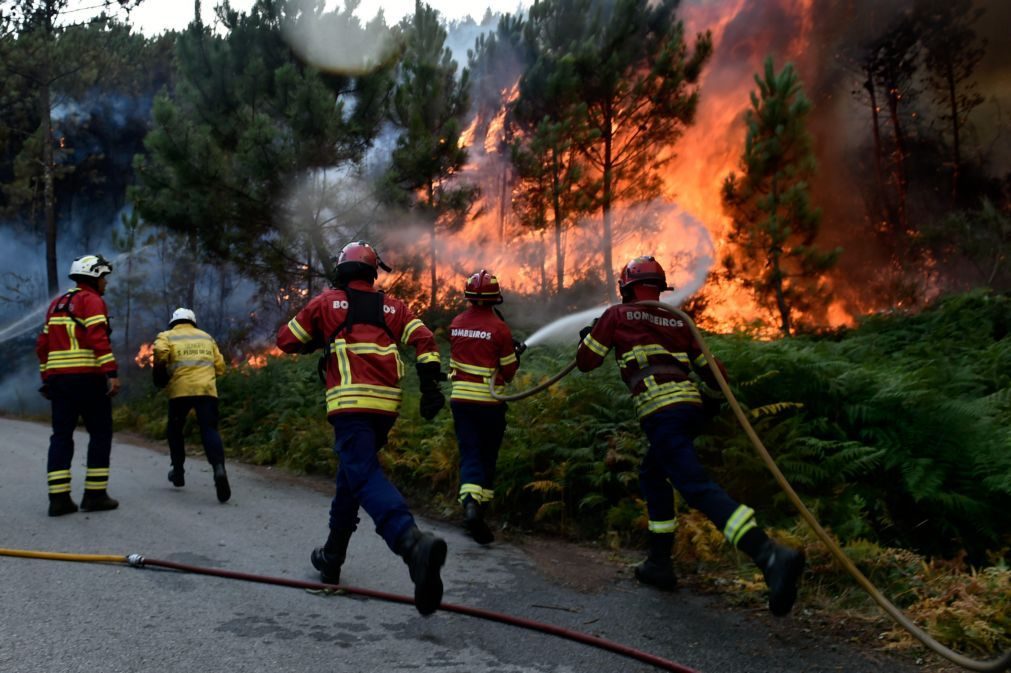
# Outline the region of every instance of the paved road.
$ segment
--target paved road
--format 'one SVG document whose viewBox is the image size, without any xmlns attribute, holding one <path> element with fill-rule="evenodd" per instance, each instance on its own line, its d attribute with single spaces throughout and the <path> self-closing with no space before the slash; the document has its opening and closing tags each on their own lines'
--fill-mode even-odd
<svg viewBox="0 0 1011 673">
<path fill-rule="evenodd" d="M 421 618 L 411 606 L 355 598 L 317 595 L 305 591 L 160 570 L 0 557 L 0 671 L 5 673 L 230 672 L 340 672 L 567 673 L 655 671 L 651 666 L 556 638 L 450 613 Z M 148 557 L 269 575 L 315 580 L 307 552 L 324 537 L 328 496 L 265 470 L 230 465 L 233 500 L 222 506 L 215 500 L 210 471 L 201 459 L 190 458 L 185 489 L 175 489 L 166 481 L 167 456 L 154 450 L 117 441 L 113 448 L 110 493 L 122 502 L 118 511 L 76 514 L 54 519 L 46 516 L 45 461 L 49 430 L 40 424 L 0 419 L 0 547 L 117 555 L 138 552 Z M 671 595 L 654 592 L 619 574 L 592 593 L 573 590 L 548 580 L 522 550 L 504 543 L 480 549 L 449 525 L 421 522 L 447 539 L 451 553 L 445 569 L 446 601 L 500 611 L 591 633 L 667 658 L 706 673 L 873 672 L 911 673 L 917 669 L 805 631 L 793 620 L 775 620 L 765 614 L 728 612 L 709 598 L 683 590 Z M 413 592 L 406 568 L 364 524 L 353 539 L 342 579 L 346 584 L 403 594 Z M 75 500 L 83 487 L 83 451 L 87 438 L 79 433 L 73 471 Z"/>
</svg>

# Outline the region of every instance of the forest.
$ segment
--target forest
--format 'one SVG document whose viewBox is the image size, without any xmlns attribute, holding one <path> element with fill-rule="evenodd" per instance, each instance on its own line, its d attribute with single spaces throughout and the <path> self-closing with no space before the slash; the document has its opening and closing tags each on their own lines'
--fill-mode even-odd
<svg viewBox="0 0 1011 673">
<path fill-rule="evenodd" d="M 950 647 L 989 655 L 1011 647 L 1011 170 L 1011 61 L 1005 33 L 1011 6 L 998 0 L 778 0 L 759 3 L 689 0 L 537 0 L 516 13 L 450 21 L 422 1 L 402 20 L 362 16 L 355 0 L 335 8 L 320 0 L 256 0 L 248 11 L 221 4 L 211 25 L 202 22 L 200 0 L 186 29 L 145 36 L 129 24 L 134 0 L 107 3 L 105 13 L 83 20 L 68 0 L 0 1 L 0 301 L 0 410 L 30 416 L 44 413 L 31 346 L 49 300 L 67 285 L 66 268 L 75 256 L 98 251 L 115 263 L 107 295 L 126 390 L 115 411 L 118 428 L 164 439 L 165 403 L 150 384 L 150 344 L 178 305 L 192 308 L 233 365 L 220 383 L 224 444 L 237 459 L 328 475 L 335 465 L 313 358 L 281 357 L 272 347 L 275 330 L 332 280 L 333 256 L 350 240 L 370 240 L 394 270 L 379 277 L 383 290 L 406 300 L 445 344 L 445 327 L 464 304 L 463 281 L 482 267 L 496 272 L 506 295 L 502 311 L 518 336 L 528 336 L 560 316 L 616 302 L 616 274 L 632 256 L 654 254 L 731 374 L 732 387 L 791 482 L 867 573 L 902 595 L 902 605 Z M 513 405 L 503 455 L 495 519 L 503 525 L 621 548 L 643 545 L 646 521 L 635 469 L 646 445 L 611 364 L 593 375 L 572 375 L 547 394 Z M 725 409 L 698 440 L 703 460 L 729 490 L 763 510 L 779 534 L 809 545 L 822 599 L 857 606 L 842 577 L 805 531 Z M 383 459 L 396 480 L 435 511 L 451 509 L 457 467 L 452 422 L 445 412 L 428 426 L 417 416 L 416 382 L 408 375 L 406 406 Z M 710 566 L 748 575 L 700 519 L 679 531 L 680 568 Z M 577 341 L 532 347 L 523 358 L 517 389 L 547 378 L 571 360 Z"/>
</svg>

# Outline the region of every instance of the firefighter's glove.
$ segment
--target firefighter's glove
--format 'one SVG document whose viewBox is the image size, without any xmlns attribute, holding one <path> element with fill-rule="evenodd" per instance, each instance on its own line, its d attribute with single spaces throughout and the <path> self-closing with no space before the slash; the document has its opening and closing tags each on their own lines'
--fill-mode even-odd
<svg viewBox="0 0 1011 673">
<path fill-rule="evenodd" d="M 165 388 L 168 384 L 170 379 L 170 375 L 168 371 L 167 364 L 163 362 L 156 362 L 153 364 L 152 375 L 153 383 L 156 388 Z"/>
<path fill-rule="evenodd" d="M 520 356 L 524 353 L 527 348 L 526 344 L 514 338 L 513 341 L 514 350 L 517 360 L 518 364 L 520 360 Z"/>
<path fill-rule="evenodd" d="M 706 416 L 710 418 L 714 417 L 720 414 L 727 399 L 721 389 L 712 387 L 704 383 L 700 383 L 698 386 L 702 402 L 703 410 Z"/>
<path fill-rule="evenodd" d="M 581 329 L 579 333 L 580 340 L 581 344 L 585 337 L 590 334 L 592 330 L 599 320 L 596 317 L 591 324 L 586 326 Z"/>
<path fill-rule="evenodd" d="M 434 362 L 418 363 L 416 367 L 419 379 L 421 396 L 419 406 L 420 415 L 426 420 L 433 420 L 445 404 L 445 399 L 438 382 L 447 378 L 441 371 L 439 363 Z"/>
<path fill-rule="evenodd" d="M 46 382 L 44 382 L 37 391 L 47 400 L 51 400 L 51 394 L 49 384 Z"/>
</svg>

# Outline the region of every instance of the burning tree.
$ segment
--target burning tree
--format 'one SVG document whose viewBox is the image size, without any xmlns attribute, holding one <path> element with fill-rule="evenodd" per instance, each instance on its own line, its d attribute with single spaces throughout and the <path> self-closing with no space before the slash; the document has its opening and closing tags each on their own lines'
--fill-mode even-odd
<svg viewBox="0 0 1011 673">
<path fill-rule="evenodd" d="M 780 317 L 780 329 L 784 335 L 790 335 L 794 328 L 793 311 L 808 308 L 824 291 L 819 278 L 837 259 L 839 251 L 824 253 L 813 246 L 820 224 L 820 211 L 811 205 L 808 180 L 814 175 L 816 168 L 811 136 L 805 125 L 812 106 L 791 63 L 776 74 L 771 57 L 765 60 L 764 75 L 755 77 L 759 94 L 751 93 L 751 106 L 746 115 L 746 145 L 741 160 L 742 176 L 730 173 L 724 183 L 722 196 L 725 211 L 732 221 L 728 242 L 737 249 L 725 257 L 723 263 L 727 274 L 740 280 L 751 289 L 760 303 L 767 306 L 773 304 Z"/>
<path fill-rule="evenodd" d="M 670 150 L 687 125 L 693 123 L 699 96 L 696 83 L 713 50 L 710 34 L 698 35 L 691 51 L 685 42 L 683 25 L 675 16 L 680 0 L 664 0 L 650 4 L 636 0 L 546 0 L 531 7 L 526 38 L 539 70 L 572 73 L 558 99 L 569 102 L 551 116 L 575 131 L 570 139 L 589 175 L 594 178 L 587 190 L 602 217 L 601 249 L 603 269 L 609 291 L 613 296 L 615 284 L 612 250 L 613 209 L 617 203 L 638 203 L 659 196 L 662 184 L 660 169 L 675 156 Z"/>
<path fill-rule="evenodd" d="M 464 117 L 468 110 L 469 75 L 465 68 L 457 78 L 457 64 L 445 43 L 447 33 L 439 21 L 438 12 L 418 0 L 414 15 L 402 25 L 406 35 L 404 54 L 398 66 L 397 79 L 390 115 L 393 122 L 402 132 L 393 151 L 383 190 L 386 200 L 412 209 L 419 214 L 429 232 L 430 299 L 429 308 L 435 308 L 437 299 L 437 231 L 440 227 L 451 231 L 459 228 L 465 221 L 478 195 L 477 187 L 469 185 L 451 185 L 450 180 L 466 165 L 467 153 L 460 140 Z"/>
</svg>

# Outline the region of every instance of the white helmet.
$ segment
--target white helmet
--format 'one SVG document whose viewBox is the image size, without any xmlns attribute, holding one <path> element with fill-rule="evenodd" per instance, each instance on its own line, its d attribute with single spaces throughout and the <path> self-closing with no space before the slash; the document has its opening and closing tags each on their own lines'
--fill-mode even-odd
<svg viewBox="0 0 1011 673">
<path fill-rule="evenodd" d="M 76 259 L 72 262 L 69 274 L 70 278 L 75 280 L 79 277 L 93 278 L 97 279 L 111 273 L 113 269 L 112 264 L 100 255 L 86 255 Z"/>
<path fill-rule="evenodd" d="M 196 320 L 195 313 L 190 309 L 179 307 L 173 313 L 169 325 L 170 327 L 179 322 L 187 321 L 196 326 Z"/>
</svg>

